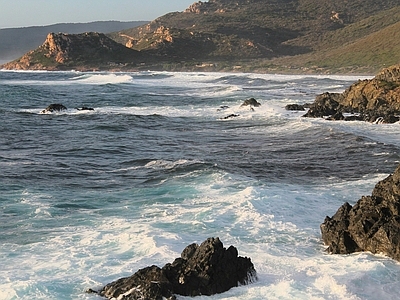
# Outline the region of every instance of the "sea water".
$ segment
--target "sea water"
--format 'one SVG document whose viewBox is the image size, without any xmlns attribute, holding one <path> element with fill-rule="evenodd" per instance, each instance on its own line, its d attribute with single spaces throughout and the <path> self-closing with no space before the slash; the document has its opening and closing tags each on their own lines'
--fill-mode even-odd
<svg viewBox="0 0 400 300">
<path fill-rule="evenodd" d="M 375 184 L 393 171 L 399 165 L 400 124 L 372 124 L 361 122 L 335 122 L 301 117 L 304 112 L 285 111 L 286 104 L 313 102 L 316 95 L 325 92 L 341 92 L 361 76 L 296 76 L 257 74 L 142 72 L 136 73 L 26 72 L 0 71 L 0 299 L 76 299 L 95 300 L 101 297 L 84 293 L 88 288 L 97 289 L 119 278 L 132 275 L 139 269 L 152 265 L 162 266 L 174 260 L 189 243 L 200 243 L 209 237 L 219 237 L 226 247 L 235 246 L 241 256 L 251 257 L 258 275 L 258 282 L 232 289 L 225 293 L 199 299 L 396 299 L 400 292 L 400 264 L 384 256 L 359 253 L 348 255 L 326 254 L 319 227 L 327 215 L 331 217 L 344 202 L 355 203 L 361 196 L 370 194 Z M 60 103 L 69 108 L 64 112 L 42 114 L 42 110 L 52 103 Z M 241 107 L 243 101 L 252 97 L 261 102 L 260 108 Z M 76 110 L 84 106 L 95 110 Z"/>
</svg>

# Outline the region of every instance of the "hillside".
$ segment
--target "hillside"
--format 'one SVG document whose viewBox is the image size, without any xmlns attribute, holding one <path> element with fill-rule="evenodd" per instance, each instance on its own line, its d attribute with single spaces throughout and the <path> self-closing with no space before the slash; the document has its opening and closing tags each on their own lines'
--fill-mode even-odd
<svg viewBox="0 0 400 300">
<path fill-rule="evenodd" d="M 97 21 L 99 22 L 81 23 L 63 23 L 45 26 L 37 26 L 18 28 L 10 28 L 0 29 L 0 61 L 9 61 L 20 57 L 29 51 L 35 49 L 41 45 L 46 38 L 47 34 L 51 32 L 60 32 L 74 34 L 89 32 L 97 32 L 108 33 L 117 31 L 142 25 L 148 22 L 144 21 L 124 22 L 114 21 Z"/>
<path fill-rule="evenodd" d="M 106 34 L 110 39 L 140 53 L 143 59 L 139 65 L 132 65 L 130 56 L 125 61 L 125 70 L 129 67 L 164 70 L 202 70 L 225 71 L 237 70 L 256 72 L 285 72 L 364 73 L 373 74 L 385 66 L 399 63 L 400 44 L 399 40 L 400 14 L 400 5 L 398 0 L 335 0 L 210 0 L 206 2 L 197 2 L 182 12 L 169 13 L 141 26 Z"/>
</svg>

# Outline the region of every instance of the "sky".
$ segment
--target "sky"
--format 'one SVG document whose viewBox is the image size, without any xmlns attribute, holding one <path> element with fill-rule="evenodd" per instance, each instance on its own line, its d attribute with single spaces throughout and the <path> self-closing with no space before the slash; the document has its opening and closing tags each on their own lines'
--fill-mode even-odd
<svg viewBox="0 0 400 300">
<path fill-rule="evenodd" d="M 50 25 L 58 23 L 83 23 L 95 21 L 107 21 L 111 20 L 120 21 L 150 21 L 169 12 L 182 11 L 198 0 L 0 0 L 0 28 L 10 28 L 36 26 Z"/>
</svg>

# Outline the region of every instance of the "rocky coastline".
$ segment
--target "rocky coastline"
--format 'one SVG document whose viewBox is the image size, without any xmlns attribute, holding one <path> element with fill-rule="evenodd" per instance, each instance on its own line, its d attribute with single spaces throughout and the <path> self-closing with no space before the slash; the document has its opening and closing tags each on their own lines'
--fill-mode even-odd
<svg viewBox="0 0 400 300">
<path fill-rule="evenodd" d="M 187 246 L 182 252 L 180 257 L 160 268 L 154 265 L 139 270 L 130 277 L 122 278 L 106 285 L 99 291 L 89 289 L 87 293 L 95 293 L 109 299 L 119 299 L 130 300 L 137 299 L 158 300 L 167 299 L 171 300 L 176 299 L 176 295 L 188 296 L 211 295 L 224 292 L 234 287 L 251 283 L 257 280 L 257 275 L 250 258 L 238 256 L 238 251 L 234 246 L 230 246 L 228 249 L 224 248 L 222 243 L 219 238 L 209 238 L 199 245 L 195 243 Z"/>
<path fill-rule="evenodd" d="M 361 121 L 365 121 L 373 123 L 394 123 L 400 121 L 400 65 L 394 65 L 379 72 L 374 78 L 365 80 L 360 80 L 349 87 L 342 93 L 325 93 L 318 95 L 313 103 L 302 105 L 288 105 L 285 109 L 292 110 L 304 110 L 305 107 L 310 108 L 303 117 L 318 118 L 324 118 L 328 120 Z"/>
<path fill-rule="evenodd" d="M 394 173 L 377 183 L 370 196 L 364 196 L 353 206 L 346 202 L 338 210 L 332 217 L 327 216 L 320 227 L 324 243 L 328 246 L 327 251 L 333 254 L 347 254 L 364 251 L 368 251 L 374 254 L 383 254 L 400 262 L 400 166 L 398 166 Z"/>
</svg>

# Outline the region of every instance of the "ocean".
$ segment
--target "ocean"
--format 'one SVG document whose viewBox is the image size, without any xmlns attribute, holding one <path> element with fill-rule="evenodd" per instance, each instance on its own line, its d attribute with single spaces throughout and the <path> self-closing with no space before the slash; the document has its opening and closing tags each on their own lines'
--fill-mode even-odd
<svg viewBox="0 0 400 300">
<path fill-rule="evenodd" d="M 236 246 L 240 256 L 251 257 L 258 275 L 258 282 L 232 289 L 225 293 L 200 299 L 397 299 L 400 292 L 400 263 L 381 255 L 359 253 L 348 255 L 331 255 L 325 252 L 319 227 L 327 215 L 331 217 L 344 202 L 354 203 L 363 195 L 370 195 L 375 184 L 393 171 L 400 162 L 400 124 L 375 124 L 302 118 L 303 112 L 285 111 L 285 105 L 310 103 L 322 92 L 341 92 L 355 81 L 369 77 L 194 72 L 190 73 L 155 72 L 121 73 L 95 72 L 24 72 L 0 71 L 0 299 L 71 299 L 100 300 L 100 296 L 84 293 L 88 288 L 99 289 L 106 284 L 150 265 L 163 266 L 177 258 L 188 244 L 201 242 L 210 237 L 219 237 L 225 247 Z M 52 103 L 61 103 L 69 109 L 63 112 L 42 114 L 42 110 Z M 253 110 L 240 104 L 252 97 L 262 104 Z M 94 107 L 94 111 L 81 111 L 75 108 Z"/>
</svg>

